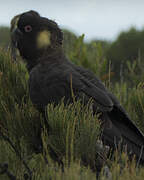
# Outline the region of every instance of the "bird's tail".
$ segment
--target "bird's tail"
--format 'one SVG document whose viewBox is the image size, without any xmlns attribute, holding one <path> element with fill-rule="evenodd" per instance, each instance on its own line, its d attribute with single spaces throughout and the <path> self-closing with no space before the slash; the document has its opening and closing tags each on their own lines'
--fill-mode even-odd
<svg viewBox="0 0 144 180">
<path fill-rule="evenodd" d="M 128 155 L 133 156 L 131 155 L 135 155 L 136 157 L 137 163 L 144 164 L 144 136 L 132 122 L 127 115 L 121 112 L 118 111 L 120 110 L 118 110 L 111 112 L 107 117 L 106 122 L 107 122 L 104 127 L 103 133 L 102 135 L 103 143 L 109 146 L 113 149 L 119 148 L 118 147 L 120 143 L 122 147 L 121 148 L 125 147 L 127 150 Z"/>
</svg>

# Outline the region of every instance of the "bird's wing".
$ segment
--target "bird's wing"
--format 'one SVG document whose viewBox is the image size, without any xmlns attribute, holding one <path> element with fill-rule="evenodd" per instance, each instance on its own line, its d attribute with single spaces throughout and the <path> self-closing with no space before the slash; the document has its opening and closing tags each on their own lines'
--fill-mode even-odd
<svg viewBox="0 0 144 180">
<path fill-rule="evenodd" d="M 79 98 L 81 98 L 80 93 L 84 94 L 85 98 L 86 102 L 87 101 L 91 98 L 93 100 L 94 104 L 94 106 L 97 106 L 95 107 L 100 109 L 99 110 L 103 112 L 106 111 L 111 111 L 113 107 L 113 103 L 106 93 L 98 87 L 95 86 L 80 74 L 76 72 L 71 72 L 73 73 L 70 73 L 67 79 L 67 84 L 70 84 L 73 91 L 74 91 L 74 94 L 76 97 L 78 93 Z"/>
<path fill-rule="evenodd" d="M 123 116 L 122 120 L 123 118 L 124 120 L 124 116 L 127 120 L 123 121 L 125 122 L 122 122 L 129 126 L 131 126 L 130 124 L 133 124 L 132 127 L 134 125 L 132 121 L 130 119 L 126 111 L 125 110 L 120 104 L 118 100 L 112 93 L 107 90 L 103 84 L 93 73 L 88 70 L 83 69 L 85 68 L 79 67 L 78 66 L 76 67 L 80 74 L 86 78 L 87 79 L 95 86 L 97 87 L 105 93 L 110 98 L 113 103 L 113 106 L 116 112 L 117 111 L 119 115 L 120 112 Z M 136 129 L 135 130 L 136 132 Z"/>
<path fill-rule="evenodd" d="M 104 132 L 103 137 L 108 143 L 108 145 L 113 145 L 114 143 L 114 137 L 116 138 L 117 136 L 117 142 L 119 141 L 120 137 L 122 137 L 125 144 L 127 144 L 128 151 L 132 151 L 137 155 L 135 156 L 139 157 L 141 153 L 141 159 L 143 163 L 144 161 L 144 152 L 141 152 L 141 151 L 144 146 L 144 136 L 143 134 L 136 126 L 131 120 L 128 115 L 124 109 L 120 104 L 116 97 L 106 89 L 101 81 L 91 72 L 83 68 L 76 66 L 75 67 L 80 74 L 86 79 L 90 82 L 96 87 L 97 87 L 109 97 L 113 103 L 113 107 L 111 111 L 106 113 L 104 113 L 104 117 L 105 121 L 111 122 L 111 128 L 105 128 L 103 134 Z"/>
<path fill-rule="evenodd" d="M 82 76 L 94 85 L 100 89 L 106 92 L 107 92 L 107 90 L 101 80 L 97 78 L 95 74 L 87 69 L 84 68 L 80 66 L 78 66 L 69 61 L 69 63 L 68 61 L 69 65 L 73 67 L 73 69 L 74 69 L 78 72 L 80 72 L 78 73 L 82 75 L 80 76 Z"/>
<path fill-rule="evenodd" d="M 142 134 L 130 119 L 128 115 L 124 109 L 120 104 L 118 100 L 112 93 L 107 90 L 103 84 L 93 73 L 88 70 L 85 70 L 84 68 L 77 66 L 73 65 L 80 74 L 86 79 L 90 82 L 96 87 L 97 87 L 102 91 L 110 98 L 113 103 L 113 111 L 111 111 L 111 114 L 116 115 L 114 116 L 119 115 L 120 115 L 121 118 L 118 118 L 121 120 L 121 124 L 122 123 L 129 127 L 134 131 L 138 133 Z M 116 122 L 116 119 L 115 120 Z"/>
</svg>

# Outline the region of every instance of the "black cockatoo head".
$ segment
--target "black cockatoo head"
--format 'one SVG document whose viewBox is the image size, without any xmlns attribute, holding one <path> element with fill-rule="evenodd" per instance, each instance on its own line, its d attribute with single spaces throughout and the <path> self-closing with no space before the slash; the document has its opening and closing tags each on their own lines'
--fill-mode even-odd
<svg viewBox="0 0 144 180">
<path fill-rule="evenodd" d="M 63 36 L 62 32 L 58 26 L 55 22 L 46 18 L 42 17 L 35 11 L 29 11 L 24 13 L 23 13 L 14 17 L 11 22 L 11 39 L 12 49 L 17 48 L 19 51 L 21 56 L 28 61 L 31 60 L 37 59 L 41 57 L 45 54 L 51 53 L 56 50 L 61 48 L 62 44 Z"/>
</svg>

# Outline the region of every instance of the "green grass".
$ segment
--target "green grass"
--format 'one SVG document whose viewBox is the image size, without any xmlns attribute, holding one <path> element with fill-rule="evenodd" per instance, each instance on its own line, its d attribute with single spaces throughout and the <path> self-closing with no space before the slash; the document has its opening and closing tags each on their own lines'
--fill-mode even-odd
<svg viewBox="0 0 144 180">
<path fill-rule="evenodd" d="M 28 175 L 28 170 L 24 164 L 25 163 L 32 172 L 32 180 L 45 180 L 49 179 L 64 180 L 89 180 L 96 179 L 96 166 L 101 163 L 100 152 L 103 156 L 106 154 L 99 149 L 100 125 L 97 117 L 92 115 L 92 112 L 89 105 L 84 107 L 78 102 L 65 106 L 62 101 L 58 106 L 54 107 L 53 104 L 48 104 L 47 109 L 48 118 L 47 120 L 51 128 L 48 133 L 44 125 L 41 127 L 43 120 L 42 115 L 33 106 L 29 97 L 27 79 L 28 81 L 28 73 L 22 61 L 14 62 L 11 58 L 9 52 L 5 52 L 4 50 L 0 50 L 0 132 L 13 143 L 14 149 L 5 138 L 0 135 L 0 167 L 4 162 L 8 163 L 8 170 L 18 179 L 23 180 L 26 172 Z M 104 78 L 104 80 L 107 86 L 118 98 L 129 114 L 131 118 L 144 133 L 144 123 L 143 119 L 144 115 L 144 99 L 143 82 L 139 82 L 136 86 L 129 88 L 128 83 L 121 83 L 111 84 L 109 74 L 109 70 L 106 69 L 106 60 L 103 56 L 101 47 L 98 47 L 97 56 L 90 58 L 88 51 L 81 39 L 76 42 L 75 47 L 84 49 L 76 54 L 73 51 L 70 55 L 71 60 L 92 70 L 103 79 L 104 75 L 108 75 L 108 78 Z M 144 168 L 142 167 L 136 168 L 135 161 L 129 162 L 125 153 L 119 154 L 115 152 L 114 160 L 105 162 L 111 171 L 112 180 L 142 180 L 144 177 Z M 42 137 L 43 152 L 39 153 L 35 153 L 35 149 L 39 146 L 41 142 Z M 9 180 L 7 173 L 1 174 L 1 167 L 0 170 L 0 180 Z M 100 180 L 106 180 L 107 178 L 102 169 L 100 177 Z M 63 163 L 65 171 L 61 172 L 61 162 Z M 44 157 L 48 158 L 48 164 L 45 163 Z M 79 62 L 75 61 L 79 58 Z"/>
</svg>

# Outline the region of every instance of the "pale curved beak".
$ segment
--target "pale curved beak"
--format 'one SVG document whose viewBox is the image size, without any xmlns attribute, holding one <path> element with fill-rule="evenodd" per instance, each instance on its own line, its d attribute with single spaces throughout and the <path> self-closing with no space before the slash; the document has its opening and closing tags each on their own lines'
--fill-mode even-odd
<svg viewBox="0 0 144 180">
<path fill-rule="evenodd" d="M 16 60 L 18 47 L 18 42 L 19 38 L 24 34 L 18 29 L 20 28 L 16 28 L 12 30 L 11 33 L 11 55 L 14 60 Z"/>
<path fill-rule="evenodd" d="M 11 55 L 14 60 L 16 60 L 17 55 L 17 51 L 18 39 L 18 34 L 22 34 L 18 31 L 20 30 L 16 28 L 18 28 L 17 25 L 21 14 L 19 14 L 15 16 L 12 18 L 10 25 L 11 24 L 10 30 L 11 42 L 10 47 L 11 45 Z"/>
</svg>

